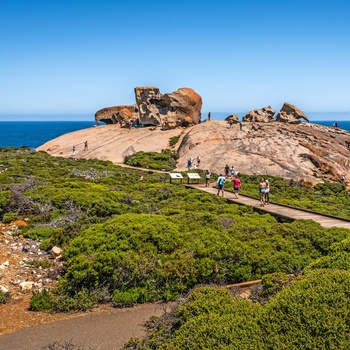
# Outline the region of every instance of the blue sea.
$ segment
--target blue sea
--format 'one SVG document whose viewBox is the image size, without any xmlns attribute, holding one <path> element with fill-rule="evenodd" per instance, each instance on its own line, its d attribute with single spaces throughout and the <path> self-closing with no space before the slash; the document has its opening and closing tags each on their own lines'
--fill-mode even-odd
<svg viewBox="0 0 350 350">
<path fill-rule="evenodd" d="M 95 121 L 0 121 L 0 148 L 11 147 L 9 146 L 17 147 L 26 146 L 32 148 L 36 148 L 50 140 L 67 133 L 92 127 L 95 125 Z"/>
<path fill-rule="evenodd" d="M 16 147 L 26 146 L 35 149 L 48 141 L 67 133 L 83 129 L 92 127 L 95 125 L 95 121 L 0 121 L 0 148 L 11 147 L 11 146 Z M 345 130 L 350 131 L 350 121 L 347 121 L 338 121 L 338 127 Z M 334 120 L 331 121 L 310 121 L 313 123 L 328 126 L 333 126 Z"/>
</svg>

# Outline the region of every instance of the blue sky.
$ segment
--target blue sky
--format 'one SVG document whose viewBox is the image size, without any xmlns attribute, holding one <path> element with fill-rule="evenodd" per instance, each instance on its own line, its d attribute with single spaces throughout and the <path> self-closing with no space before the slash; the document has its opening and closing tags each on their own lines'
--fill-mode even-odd
<svg viewBox="0 0 350 350">
<path fill-rule="evenodd" d="M 179 0 L 175 1 L 89 0 L 0 0 L 0 114 L 85 114 L 92 117 L 97 110 L 109 106 L 134 103 L 134 87 L 150 85 L 158 87 L 162 93 L 172 92 L 181 87 L 191 87 L 203 97 L 203 112 L 209 111 L 239 113 L 270 105 L 278 111 L 285 101 L 294 104 L 305 112 L 350 112 L 350 1 L 346 0 L 240 0 Z"/>
</svg>

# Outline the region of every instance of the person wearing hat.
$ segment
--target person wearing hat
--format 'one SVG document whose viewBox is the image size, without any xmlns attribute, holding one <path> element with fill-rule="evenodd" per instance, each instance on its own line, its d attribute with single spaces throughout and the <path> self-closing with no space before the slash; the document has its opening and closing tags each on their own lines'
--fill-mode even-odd
<svg viewBox="0 0 350 350">
<path fill-rule="evenodd" d="M 269 180 L 266 179 L 265 181 L 266 185 L 265 192 L 265 204 L 267 204 L 268 206 L 270 197 L 270 191 Z"/>
</svg>

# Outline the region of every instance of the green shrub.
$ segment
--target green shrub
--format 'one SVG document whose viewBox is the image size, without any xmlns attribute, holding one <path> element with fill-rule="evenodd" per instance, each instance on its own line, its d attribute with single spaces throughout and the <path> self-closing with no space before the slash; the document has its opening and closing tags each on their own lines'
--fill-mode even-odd
<svg viewBox="0 0 350 350">
<path fill-rule="evenodd" d="M 49 292 L 45 289 L 41 290 L 43 291 L 34 292 L 32 293 L 32 297 L 31 297 L 29 309 L 32 311 L 41 311 L 48 310 L 52 309 L 53 303 L 53 299 Z"/>
<path fill-rule="evenodd" d="M 56 312 L 84 311 L 93 308 L 96 304 L 98 300 L 97 295 L 86 290 L 82 290 L 72 296 L 62 295 L 55 296 L 52 303 L 52 310 Z"/>
<path fill-rule="evenodd" d="M 31 261 L 27 261 L 27 264 L 35 267 L 38 268 L 40 267 L 46 269 L 52 267 L 54 264 L 54 262 L 47 259 L 34 259 Z"/>
<path fill-rule="evenodd" d="M 309 275 L 298 277 L 289 287 L 284 289 L 268 302 L 265 306 L 259 323 L 266 336 L 267 348 L 272 349 L 348 349 L 350 329 L 349 321 L 350 313 L 349 303 L 350 299 L 349 291 L 350 279 L 350 271 L 317 270 Z"/>
<path fill-rule="evenodd" d="M 13 221 L 18 220 L 19 216 L 18 217 L 18 213 L 14 212 L 8 212 L 3 215 L 2 221 L 5 223 L 9 223 Z"/>
<path fill-rule="evenodd" d="M 170 147 L 174 147 L 179 140 L 180 136 L 175 136 L 169 139 L 169 145 Z"/>
<path fill-rule="evenodd" d="M 148 302 L 152 299 L 149 293 L 146 288 L 142 288 L 136 287 L 130 289 L 126 291 L 123 291 L 115 290 L 113 294 L 113 301 L 112 299 L 113 306 L 118 307 L 129 307 L 134 305 L 135 304 L 143 303 Z"/>
<path fill-rule="evenodd" d="M 11 297 L 10 292 L 5 292 L 0 289 L 0 304 L 5 304 L 10 298 Z"/>
<path fill-rule="evenodd" d="M 51 250 L 53 246 L 52 242 L 51 244 L 51 239 L 44 239 L 40 244 L 39 248 L 42 250 L 47 251 Z"/>
</svg>

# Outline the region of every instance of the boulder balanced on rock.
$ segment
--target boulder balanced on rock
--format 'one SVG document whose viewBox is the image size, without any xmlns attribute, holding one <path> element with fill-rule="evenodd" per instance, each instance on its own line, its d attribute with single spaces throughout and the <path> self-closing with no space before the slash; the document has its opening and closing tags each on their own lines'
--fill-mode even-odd
<svg viewBox="0 0 350 350">
<path fill-rule="evenodd" d="M 293 105 L 286 102 L 285 102 L 282 108 L 276 117 L 276 121 L 281 122 L 294 124 L 298 124 L 301 123 L 301 119 L 305 119 L 308 123 L 309 121 L 306 115 L 299 109 Z"/>
<path fill-rule="evenodd" d="M 127 106 L 115 106 L 102 109 L 96 112 L 95 117 L 96 123 L 103 122 L 107 124 L 115 124 L 121 121 L 127 123 L 138 119 L 140 124 L 145 125 L 162 126 L 163 129 L 172 129 L 181 126 L 186 127 L 200 123 L 200 117 L 202 105 L 202 98 L 193 89 L 187 88 L 181 88 L 174 92 L 165 94 L 161 94 L 158 88 L 149 86 L 145 87 L 136 87 L 135 92 L 136 104 Z"/>
</svg>

